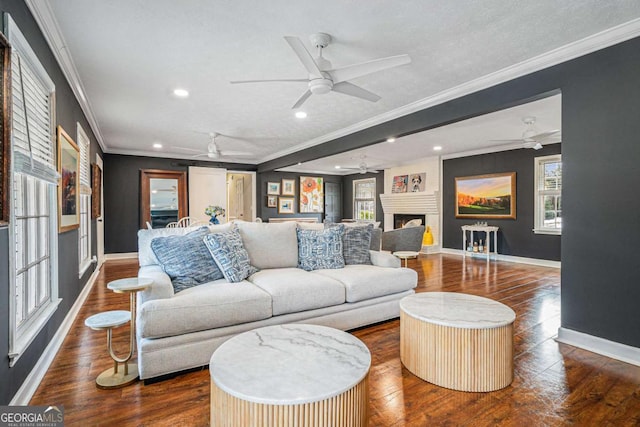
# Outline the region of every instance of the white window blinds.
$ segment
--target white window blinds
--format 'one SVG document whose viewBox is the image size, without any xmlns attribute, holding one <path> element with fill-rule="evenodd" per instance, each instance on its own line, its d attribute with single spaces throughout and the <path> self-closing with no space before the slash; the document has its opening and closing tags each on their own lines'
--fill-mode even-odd
<svg viewBox="0 0 640 427">
<path fill-rule="evenodd" d="M 80 190 L 81 194 L 91 194 L 90 164 L 90 143 L 89 139 L 81 125 L 78 122 L 77 127 L 77 137 L 80 154 Z"/>
</svg>

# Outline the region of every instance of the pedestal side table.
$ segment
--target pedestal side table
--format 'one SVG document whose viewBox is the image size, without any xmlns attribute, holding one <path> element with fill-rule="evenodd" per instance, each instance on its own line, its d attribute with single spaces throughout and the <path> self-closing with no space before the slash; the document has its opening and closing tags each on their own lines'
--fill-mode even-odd
<svg viewBox="0 0 640 427">
<path fill-rule="evenodd" d="M 410 372 L 427 381 L 440 386 L 461 391 L 484 392 L 497 390 L 507 386 L 513 381 L 513 323 L 515 319 L 515 312 L 507 306 L 491 299 L 467 294 L 446 292 L 424 292 L 405 297 L 400 302 L 400 349 L 401 361 Z"/>
<path fill-rule="evenodd" d="M 418 258 L 419 252 L 415 251 L 396 251 L 391 254 L 402 260 L 404 260 L 404 267 L 406 268 L 408 264 L 408 259 Z"/>
<path fill-rule="evenodd" d="M 214 353 L 210 362 L 211 388 L 211 426 L 218 426 L 364 426 L 368 425 L 368 377 L 371 361 L 370 351 L 359 339 L 343 331 L 322 326 L 301 324 L 290 324 L 264 327 L 235 336 L 220 346 Z"/>
</svg>

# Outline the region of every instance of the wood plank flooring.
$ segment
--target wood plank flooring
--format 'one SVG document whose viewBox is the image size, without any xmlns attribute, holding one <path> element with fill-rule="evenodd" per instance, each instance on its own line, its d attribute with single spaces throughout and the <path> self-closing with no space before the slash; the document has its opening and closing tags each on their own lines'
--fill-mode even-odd
<svg viewBox="0 0 640 427">
<path fill-rule="evenodd" d="M 493 261 L 488 268 L 485 261 L 477 259 L 463 261 L 459 256 L 435 254 L 408 261 L 419 274 L 418 291 L 454 291 L 489 297 L 509 305 L 517 314 L 515 325 L 515 380 L 507 388 L 491 393 L 471 393 L 448 390 L 420 380 L 402 366 L 399 356 L 399 321 L 395 320 L 353 331 L 372 351 L 372 367 L 370 377 L 370 426 L 565 426 L 640 426 L 640 368 L 553 341 L 560 323 L 560 271 L 556 269 Z M 83 325 L 86 317 L 101 311 L 113 309 L 128 309 L 128 296 L 107 291 L 106 285 L 110 280 L 137 275 L 137 264 L 132 261 L 110 261 L 103 266 L 99 277 L 48 372 L 30 403 L 34 405 L 64 405 L 66 425 L 95 426 L 205 426 L 209 424 L 209 373 L 206 368 L 150 385 L 139 383 L 117 390 L 100 390 L 95 387 L 94 378 L 111 364 L 106 348 L 106 333 L 91 330 Z M 114 330 L 114 340 L 121 354 L 126 353 L 128 342 L 128 326 Z"/>
</svg>

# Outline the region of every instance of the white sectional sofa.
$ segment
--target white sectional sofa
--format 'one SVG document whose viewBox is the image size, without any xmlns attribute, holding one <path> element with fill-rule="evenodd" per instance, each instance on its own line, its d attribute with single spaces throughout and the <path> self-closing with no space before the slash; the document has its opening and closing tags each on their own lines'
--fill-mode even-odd
<svg viewBox="0 0 640 427">
<path fill-rule="evenodd" d="M 229 283 L 224 278 L 175 292 L 170 278 L 163 270 L 150 246 L 154 238 L 176 234 L 186 234 L 195 228 L 142 230 L 138 232 L 140 276 L 154 279 L 153 285 L 139 295 L 137 311 L 137 354 L 140 378 L 148 379 L 188 369 L 207 365 L 215 349 L 226 340 L 239 333 L 263 326 L 286 323 L 310 323 L 347 330 L 398 317 L 400 299 L 413 293 L 417 283 L 417 274 L 413 269 L 401 268 L 399 260 L 390 254 L 374 251 L 370 252 L 372 265 L 348 265 L 343 268 L 309 271 L 298 268 L 298 245 L 295 222 L 277 224 L 240 222 L 237 226 L 251 263 L 260 270 L 241 282 Z M 210 227 L 210 232 L 230 230 L 230 225 Z"/>
</svg>

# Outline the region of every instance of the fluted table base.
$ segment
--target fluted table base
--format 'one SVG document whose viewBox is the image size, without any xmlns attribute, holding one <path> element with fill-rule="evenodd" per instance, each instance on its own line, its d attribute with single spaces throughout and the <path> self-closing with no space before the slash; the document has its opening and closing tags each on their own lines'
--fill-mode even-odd
<svg viewBox="0 0 640 427">
<path fill-rule="evenodd" d="M 401 310 L 400 316 L 401 348 L 401 361 L 409 371 L 426 381 L 443 387 L 461 391 L 478 392 L 494 391 L 508 386 L 513 381 L 513 323 L 501 327 L 485 329 L 472 329 L 442 326 L 414 318 Z"/>
<path fill-rule="evenodd" d="M 262 404 L 247 401 L 231 395 L 220 388 L 212 380 L 211 387 L 211 426 L 246 426 L 263 427 L 288 426 L 311 427 L 334 426 L 363 427 L 368 425 L 368 373 L 360 382 L 350 389 L 336 396 L 315 402 L 287 405 Z"/>
</svg>

